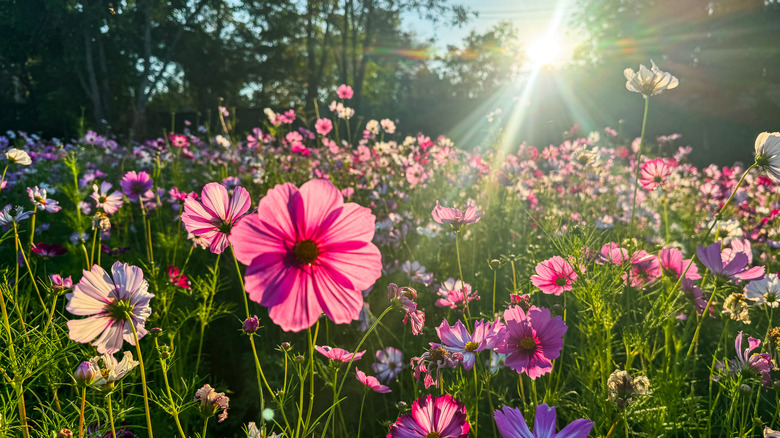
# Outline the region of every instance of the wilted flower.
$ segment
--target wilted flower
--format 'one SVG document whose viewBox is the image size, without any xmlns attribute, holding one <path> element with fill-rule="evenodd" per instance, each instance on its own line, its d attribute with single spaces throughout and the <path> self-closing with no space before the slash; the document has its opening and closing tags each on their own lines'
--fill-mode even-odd
<svg viewBox="0 0 780 438">
<path fill-rule="evenodd" d="M 222 411 L 218 416 L 218 422 L 221 423 L 228 417 L 229 399 L 224 393 L 218 393 L 208 384 L 206 384 L 197 391 L 194 397 L 194 401 L 199 402 L 199 408 L 202 416 L 207 419 L 215 415 L 218 410 L 222 409 Z"/>
<path fill-rule="evenodd" d="M 723 314 L 729 316 L 731 319 L 743 322 L 745 324 L 751 324 L 749 313 L 749 304 L 744 294 L 736 292 L 731 294 L 724 300 L 723 307 Z"/>
<path fill-rule="evenodd" d="M 633 401 L 634 397 L 643 396 L 647 395 L 649 390 L 649 379 L 644 376 L 639 376 L 633 379 L 627 371 L 617 369 L 611 374 L 608 380 L 607 385 L 609 392 L 608 400 L 616 403 L 619 408 L 624 408 L 630 405 Z"/>
<path fill-rule="evenodd" d="M 139 362 L 134 360 L 131 352 L 125 351 L 121 361 L 117 361 L 112 354 L 105 354 L 91 358 L 90 361 L 94 368 L 100 371 L 99 376 L 91 382 L 94 386 L 111 389 L 116 381 L 120 380 L 126 376 L 134 368 L 139 365 Z M 102 367 L 100 364 L 102 360 Z"/>
<path fill-rule="evenodd" d="M 66 428 L 62 428 L 57 434 L 57 438 L 71 438 L 74 436 L 72 431 Z"/>
<path fill-rule="evenodd" d="M 425 374 L 424 382 L 426 389 L 432 385 L 439 387 L 441 383 L 441 377 L 440 370 L 446 368 L 456 368 L 463 360 L 463 354 L 458 352 L 452 353 L 443 346 L 435 343 L 430 343 L 431 348 L 419 357 L 412 357 L 411 364 L 415 379 L 419 381 L 421 375 Z"/>
<path fill-rule="evenodd" d="M 762 132 L 757 138 L 755 144 L 755 161 L 757 165 L 766 170 L 770 177 L 776 181 L 780 181 L 780 132 Z"/>
<path fill-rule="evenodd" d="M 770 386 L 772 382 L 770 372 L 772 369 L 772 363 L 771 356 L 766 353 L 750 353 L 761 345 L 761 341 L 751 337 L 748 338 L 748 347 L 742 350 L 743 333 L 741 330 L 735 339 L 735 349 L 737 354 L 736 359 L 728 360 L 728 373 L 733 377 L 745 372 L 748 376 L 761 377 L 765 386 Z M 726 372 L 726 365 L 723 361 L 716 363 L 716 369 L 722 372 Z M 715 380 L 720 379 L 717 376 Z"/>
<path fill-rule="evenodd" d="M 640 93 L 646 98 L 660 93 L 665 90 L 676 88 L 679 84 L 678 79 L 667 72 L 660 71 L 653 61 L 651 61 L 651 69 L 646 68 L 644 65 L 640 65 L 638 73 L 629 67 L 624 70 L 624 75 L 627 81 L 626 88 L 630 91 Z"/>
</svg>

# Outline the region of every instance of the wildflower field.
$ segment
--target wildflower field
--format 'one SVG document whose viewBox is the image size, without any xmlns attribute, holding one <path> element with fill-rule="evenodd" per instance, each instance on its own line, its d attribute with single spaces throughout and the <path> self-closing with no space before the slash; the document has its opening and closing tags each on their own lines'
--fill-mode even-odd
<svg viewBox="0 0 780 438">
<path fill-rule="evenodd" d="M 610 128 L 588 135 L 573 127 L 558 145 L 461 149 L 447 138 L 405 132 L 390 119 L 364 121 L 350 106 L 353 89 L 345 84 L 318 115 L 266 110 L 266 118 L 250 133 L 235 132 L 232 112 L 221 107 L 217 126 L 175 125 L 166 136 L 139 143 L 118 142 L 89 131 L 78 139 L 62 140 L 9 131 L 0 140 L 5 159 L 0 194 L 1 237 L 0 437 L 423 437 L 709 437 L 780 436 L 779 328 L 773 313 L 780 303 L 777 252 L 780 247 L 780 133 L 758 133 L 738 147 L 755 148 L 755 163 L 697 167 L 686 159 L 692 151 L 677 134 L 645 139 L 645 125 L 637 139 Z M 655 66 L 625 71 L 627 89 L 645 109 L 645 124 L 652 124 L 652 100 L 684 91 L 675 77 Z"/>
</svg>

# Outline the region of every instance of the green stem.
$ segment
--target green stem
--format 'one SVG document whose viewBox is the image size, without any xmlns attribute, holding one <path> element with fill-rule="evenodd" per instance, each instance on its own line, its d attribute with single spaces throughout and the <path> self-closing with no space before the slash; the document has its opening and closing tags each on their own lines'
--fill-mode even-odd
<svg viewBox="0 0 780 438">
<path fill-rule="evenodd" d="M 172 396 L 171 390 L 167 374 L 168 368 L 167 361 L 161 359 L 160 363 L 162 368 L 165 387 L 170 404 L 172 412 L 179 434 L 181 438 L 187 438 L 183 430 L 179 419 L 178 412 L 176 405 Z M 154 339 L 156 348 L 159 352 L 159 344 L 157 338 Z"/>
<path fill-rule="evenodd" d="M 130 325 L 134 338 L 141 372 L 145 411 L 149 438 L 153 438 L 153 431 L 150 414 L 148 393 L 145 368 L 137 332 L 130 314 L 128 313 L 126 322 Z"/>
<path fill-rule="evenodd" d="M 37 204 L 34 204 L 34 206 L 31 219 L 31 228 L 30 243 L 29 241 L 30 247 L 34 245 L 35 226 L 37 214 Z M 24 251 L 23 248 L 22 251 Z"/>
<path fill-rule="evenodd" d="M 200 438 L 204 438 L 206 437 L 208 422 L 208 417 L 204 419 L 204 423 L 202 431 L 201 436 Z"/>
<path fill-rule="evenodd" d="M 477 438 L 478 436 L 479 409 L 479 399 L 480 397 L 478 385 L 477 368 L 477 364 L 475 363 L 472 369 L 473 371 L 474 382 L 475 388 L 474 387 L 475 395 L 475 405 L 474 428 L 474 437 Z"/>
<path fill-rule="evenodd" d="M 351 358 L 347 365 L 347 370 L 351 370 L 351 365 L 354 360 L 354 353 L 358 352 L 365 341 L 374 330 L 378 324 L 382 319 L 394 306 L 390 305 L 380 315 L 371 327 L 367 330 L 354 350 Z M 323 430 L 323 437 L 324 437 L 334 413 L 335 407 L 332 407 L 330 411 Z M 335 400 L 338 400 L 338 393 L 339 395 L 349 373 L 350 372 L 346 371 L 338 387 Z"/>
<path fill-rule="evenodd" d="M 111 399 L 111 392 L 109 392 L 106 397 L 107 403 L 107 407 L 109 415 L 109 422 L 111 429 L 112 433 L 112 437 L 117 437 L 115 429 L 113 414 L 112 404 Z"/>
<path fill-rule="evenodd" d="M 18 246 L 24 262 L 27 268 L 30 278 L 40 302 L 41 302 L 44 311 L 47 311 L 47 307 L 41 295 L 36 281 L 29 262 L 22 247 L 21 242 L 19 239 L 15 221 L 14 223 L 14 232 L 17 240 Z"/>
<path fill-rule="evenodd" d="M 364 390 L 364 393 L 362 398 L 360 410 L 358 427 L 357 438 L 360 438 L 362 425 L 362 421 L 364 405 L 365 399 L 368 392 L 368 390 Z"/>
<path fill-rule="evenodd" d="M 634 236 L 633 230 L 636 207 L 636 203 L 638 188 L 638 182 L 641 166 L 641 158 L 643 143 L 646 127 L 649 104 L 649 97 L 645 96 L 645 101 L 642 125 L 640 136 L 639 146 L 636 159 L 637 163 L 636 164 L 635 177 L 633 195 L 631 215 L 629 231 L 629 236 L 632 237 Z"/>
<path fill-rule="evenodd" d="M 84 417 L 86 400 L 86 385 L 82 390 L 82 397 L 80 410 L 79 425 L 79 438 L 83 438 L 84 421 Z"/>
</svg>

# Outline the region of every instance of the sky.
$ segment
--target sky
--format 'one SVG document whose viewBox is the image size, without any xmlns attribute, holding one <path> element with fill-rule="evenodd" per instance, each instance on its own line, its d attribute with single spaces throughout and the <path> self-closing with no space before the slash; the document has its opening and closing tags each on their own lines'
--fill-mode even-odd
<svg viewBox="0 0 780 438">
<path fill-rule="evenodd" d="M 443 50 L 448 44 L 458 46 L 462 39 L 472 31 L 482 33 L 504 20 L 510 22 L 518 29 L 518 41 L 522 44 L 529 44 L 549 33 L 557 35 L 563 45 L 561 58 L 570 58 L 574 47 L 580 41 L 577 36 L 566 32 L 577 0 L 450 0 L 454 4 L 460 4 L 478 13 L 478 17 L 472 17 L 466 25 L 460 28 L 444 23 L 433 24 L 414 14 L 407 14 L 403 19 L 403 29 L 413 31 L 421 38 L 426 40 L 432 37 L 436 42 L 436 47 Z"/>
</svg>

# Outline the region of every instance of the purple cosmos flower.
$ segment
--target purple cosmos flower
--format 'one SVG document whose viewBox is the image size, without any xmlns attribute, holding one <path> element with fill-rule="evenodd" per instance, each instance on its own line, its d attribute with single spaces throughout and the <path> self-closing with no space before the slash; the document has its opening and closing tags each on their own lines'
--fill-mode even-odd
<svg viewBox="0 0 780 438">
<path fill-rule="evenodd" d="M 460 353 L 464 356 L 462 362 L 465 370 L 471 370 L 475 363 L 476 357 L 476 353 L 487 349 L 491 350 L 498 347 L 503 343 L 505 330 L 505 326 L 498 319 L 492 322 L 481 320 L 476 322 L 473 334 L 469 334 L 467 329 L 461 321 L 457 321 L 454 326 L 450 326 L 446 320 L 443 320 L 440 326 L 436 330 L 445 348 L 452 353 Z"/>
<path fill-rule="evenodd" d="M 742 350 L 743 333 L 741 330 L 735 339 L 735 349 L 737 353 L 737 357 L 728 362 L 728 371 L 732 376 L 736 376 L 742 372 L 746 372 L 763 377 L 763 382 L 766 387 L 772 385 L 772 379 L 770 373 L 772 369 L 772 363 L 771 356 L 766 353 L 760 353 L 751 354 L 751 352 L 760 346 L 761 341 L 751 337 L 748 338 L 748 348 Z M 723 372 L 726 366 L 723 362 L 717 362 L 715 367 Z"/>
<path fill-rule="evenodd" d="M 12 205 L 8 203 L 0 212 L 0 226 L 6 227 L 10 226 L 15 223 L 19 224 L 18 223 L 32 216 L 32 212 L 24 211 L 23 207 L 19 206 L 16 207 L 16 212 L 12 214 Z"/>
<path fill-rule="evenodd" d="M 400 374 L 403 366 L 403 353 L 399 350 L 389 346 L 384 349 L 376 351 L 376 362 L 372 363 L 372 368 L 377 375 L 377 378 L 382 381 L 388 382 Z"/>
<path fill-rule="evenodd" d="M 556 414 L 555 407 L 550 407 L 546 404 L 537 405 L 533 434 L 530 430 L 520 410 L 515 408 L 510 408 L 505 406 L 498 410 L 494 411 L 494 417 L 499 431 L 504 438 L 584 438 L 588 436 L 595 423 L 585 419 L 578 419 L 564 427 L 560 432 L 556 433 Z"/>
<path fill-rule="evenodd" d="M 102 182 L 99 187 L 97 184 L 93 184 L 93 192 L 90 196 L 96 203 L 96 208 L 101 208 L 108 215 L 114 214 L 123 204 L 123 196 L 120 191 L 116 190 L 109 194 L 111 188 L 113 187 L 111 183 L 106 182 Z"/>
<path fill-rule="evenodd" d="M 210 249 L 212 253 L 221 254 L 229 245 L 228 237 L 232 228 L 238 221 L 251 207 L 251 200 L 247 190 L 239 186 L 234 189 L 233 196 L 229 197 L 227 189 L 219 183 L 209 183 L 202 190 L 202 202 L 190 197 L 186 198 L 184 202 L 184 212 L 181 217 L 185 228 L 194 235 L 207 239 L 210 243 Z"/>
<path fill-rule="evenodd" d="M 368 376 L 363 372 L 356 367 L 356 376 L 359 381 L 368 388 L 376 392 L 381 393 L 387 393 L 391 392 L 388 386 L 382 385 L 376 377 L 372 376 Z"/>
<path fill-rule="evenodd" d="M 134 325 L 139 339 L 147 333 L 144 325 L 151 312 L 149 302 L 155 295 L 147 292 L 148 284 L 140 268 L 116 261 L 112 267 L 111 277 L 101 266 L 94 265 L 90 271 L 84 270 L 82 278 L 71 293 L 65 294 L 68 301 L 66 308 L 70 313 L 89 317 L 84 319 L 67 321 L 70 331 L 69 338 L 77 342 L 84 343 L 92 341 L 98 352 L 112 354 L 120 350 L 124 340 L 135 346 L 135 341 L 130 324 Z"/>
<path fill-rule="evenodd" d="M 365 353 L 365 350 L 353 354 L 341 348 L 334 348 L 327 346 L 315 346 L 315 349 L 329 359 L 336 362 L 348 363 L 350 360 L 355 361 L 360 360 Z"/>
<path fill-rule="evenodd" d="M 432 437 L 447 438 L 467 438 L 470 427 L 467 418 L 465 405 L 448 394 L 438 397 L 430 395 L 418 399 L 413 403 L 411 414 L 405 414 L 399 417 L 395 423 L 391 424 L 389 432 L 386 438 L 428 438 Z"/>
<path fill-rule="evenodd" d="M 448 224 L 457 229 L 463 225 L 468 225 L 477 223 L 485 213 L 480 208 L 472 203 L 469 204 L 463 213 L 459 209 L 442 207 L 437 199 L 436 206 L 432 212 L 433 219 L 440 224 Z"/>
<path fill-rule="evenodd" d="M 497 351 L 508 356 L 505 361 L 506 365 L 520 373 L 525 372 L 532 380 L 551 371 L 552 359 L 556 359 L 560 354 L 563 343 L 562 336 L 567 332 L 567 327 L 560 317 L 551 318 L 550 311 L 545 308 L 531 307 L 526 313 L 521 307 L 513 307 L 505 310 L 506 331 L 505 342 Z"/>
<path fill-rule="evenodd" d="M 153 185 L 153 181 L 148 173 L 143 171 L 139 172 L 131 171 L 126 173 L 120 183 L 123 192 L 131 201 L 135 201 L 139 199 L 139 195 L 145 201 L 154 197 L 154 193 L 152 191 Z"/>
<path fill-rule="evenodd" d="M 706 268 L 716 274 L 736 280 L 754 280 L 762 278 L 765 272 L 764 267 L 760 267 L 747 268 L 752 257 L 743 252 L 729 251 L 721 251 L 721 242 L 716 242 L 706 247 L 699 245 L 697 251 L 697 255 Z"/>
<path fill-rule="evenodd" d="M 572 284 L 578 277 L 572 266 L 560 256 L 555 256 L 547 260 L 543 261 L 536 265 L 535 271 L 539 275 L 531 275 L 531 282 L 544 293 L 549 294 L 559 295 L 564 291 L 568 291 L 572 290 Z"/>
</svg>

